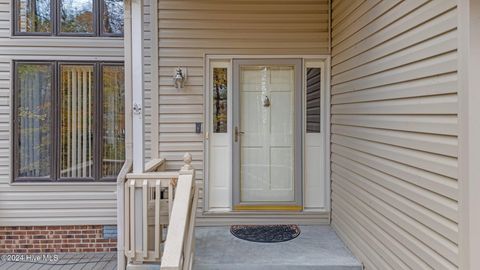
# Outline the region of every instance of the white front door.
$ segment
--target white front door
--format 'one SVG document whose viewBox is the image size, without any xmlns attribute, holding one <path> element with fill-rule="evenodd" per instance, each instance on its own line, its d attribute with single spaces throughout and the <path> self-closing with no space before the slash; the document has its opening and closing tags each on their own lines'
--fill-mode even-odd
<svg viewBox="0 0 480 270">
<path fill-rule="evenodd" d="M 300 67 L 300 61 L 287 59 L 267 63 L 263 63 L 259 60 L 239 60 L 234 71 L 237 76 L 234 91 L 234 164 L 234 175 L 237 179 L 236 202 L 235 209 L 260 210 L 273 205 L 278 209 L 279 205 L 301 207 L 301 172 L 300 163 L 301 155 L 301 132 L 297 132 L 302 128 L 300 122 L 296 119 L 299 115 L 297 106 L 301 106 L 299 96 L 295 94 L 301 90 L 298 76 Z"/>
</svg>

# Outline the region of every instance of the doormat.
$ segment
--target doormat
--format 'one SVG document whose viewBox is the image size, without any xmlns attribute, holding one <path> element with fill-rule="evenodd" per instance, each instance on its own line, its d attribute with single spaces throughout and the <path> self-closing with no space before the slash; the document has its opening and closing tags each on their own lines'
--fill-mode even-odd
<svg viewBox="0 0 480 270">
<path fill-rule="evenodd" d="M 237 238 L 249 241 L 255 242 L 270 243 L 283 242 L 291 240 L 299 236 L 300 230 L 297 225 L 234 225 L 230 227 L 230 232 Z"/>
</svg>

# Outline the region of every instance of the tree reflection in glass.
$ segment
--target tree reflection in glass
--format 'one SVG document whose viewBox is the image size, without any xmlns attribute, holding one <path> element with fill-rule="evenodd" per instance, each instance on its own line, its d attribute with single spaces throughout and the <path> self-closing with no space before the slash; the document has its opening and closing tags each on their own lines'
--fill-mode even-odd
<svg viewBox="0 0 480 270">
<path fill-rule="evenodd" d="M 213 71 L 213 131 L 216 133 L 227 133 L 227 94 L 228 96 L 227 87 L 227 68 L 214 68 Z"/>
<path fill-rule="evenodd" d="M 17 31 L 23 33 L 47 33 L 51 32 L 51 0 L 20 0 L 16 2 L 17 22 Z"/>
<path fill-rule="evenodd" d="M 124 0 L 103 0 L 103 11 L 102 18 L 103 22 L 102 27 L 103 25 L 102 32 L 108 34 L 116 34 L 120 35 L 123 34 L 124 20 Z"/>
<path fill-rule="evenodd" d="M 105 65 L 102 70 L 103 88 L 102 86 L 103 96 L 103 132 L 102 137 L 103 141 L 102 154 L 102 177 L 116 177 L 124 163 L 125 157 L 125 115 L 124 66 L 116 65 L 109 66 Z"/>
<path fill-rule="evenodd" d="M 93 0 L 61 0 L 60 18 L 61 22 L 60 28 L 60 32 L 65 33 L 82 33 L 87 34 L 95 32 L 94 31 Z"/>
<path fill-rule="evenodd" d="M 51 102 L 52 80 L 52 66 L 48 64 L 18 64 L 17 71 L 18 76 L 15 95 L 17 100 L 16 115 L 16 124 L 18 131 L 16 154 L 19 154 L 18 169 L 17 173 L 19 177 L 49 177 L 51 170 L 50 166 L 51 152 Z"/>
</svg>

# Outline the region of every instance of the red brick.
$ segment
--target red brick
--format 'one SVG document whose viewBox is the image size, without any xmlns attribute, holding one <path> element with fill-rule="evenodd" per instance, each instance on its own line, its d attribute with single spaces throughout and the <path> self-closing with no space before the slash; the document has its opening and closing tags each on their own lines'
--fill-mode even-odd
<svg viewBox="0 0 480 270">
<path fill-rule="evenodd" d="M 81 239 L 70 239 L 66 240 L 68 243 L 80 243 L 81 241 Z"/>
<path fill-rule="evenodd" d="M 0 226 L 0 238 L 1 242 L 0 249 L 0 253 L 4 252 L 29 253 L 58 252 L 67 252 L 71 251 L 80 252 L 116 251 L 116 239 L 103 239 L 103 225 L 74 225 L 72 226 L 14 226 L 10 227 L 6 226 Z"/>
</svg>

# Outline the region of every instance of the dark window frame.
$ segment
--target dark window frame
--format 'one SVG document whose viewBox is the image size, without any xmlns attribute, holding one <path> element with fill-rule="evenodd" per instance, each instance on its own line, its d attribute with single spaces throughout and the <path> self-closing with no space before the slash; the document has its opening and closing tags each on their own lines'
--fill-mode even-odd
<svg viewBox="0 0 480 270">
<path fill-rule="evenodd" d="M 12 120 L 12 140 L 11 144 L 13 163 L 12 170 L 13 182 L 20 183 L 25 182 L 29 183 L 54 182 L 115 182 L 117 177 L 102 177 L 102 154 L 103 146 L 102 142 L 103 112 L 103 79 L 102 72 L 104 66 L 124 66 L 124 62 L 117 61 L 36 61 L 18 60 L 20 61 L 13 61 L 13 81 L 12 100 L 13 105 L 11 110 Z M 18 100 L 19 96 L 16 92 L 16 87 L 19 83 L 18 68 L 19 64 L 45 65 L 49 65 L 52 72 L 52 82 L 51 97 L 52 107 L 50 112 L 51 122 L 51 139 L 50 150 L 51 154 L 50 177 L 19 177 L 19 151 L 16 151 L 18 146 L 19 136 L 16 136 L 19 132 L 17 109 L 19 102 Z M 61 65 L 93 65 L 93 104 L 94 108 L 93 113 L 94 122 L 93 127 L 94 138 L 93 143 L 94 150 L 93 159 L 93 177 L 87 178 L 66 178 L 60 176 L 60 168 L 61 144 L 60 140 L 61 124 L 61 91 L 60 87 L 61 79 Z"/>
<path fill-rule="evenodd" d="M 50 31 L 48 32 L 23 32 L 19 31 L 18 27 L 19 19 L 19 15 L 20 9 L 17 9 L 17 5 L 19 1 L 20 0 L 12 0 L 12 35 L 15 36 L 55 36 L 55 27 L 53 22 L 53 18 L 55 17 L 53 13 L 55 12 L 56 8 L 56 1 L 58 0 L 50 0 L 50 9 L 51 7 L 50 14 Z"/>
<path fill-rule="evenodd" d="M 93 26 L 93 33 L 71 32 L 61 32 L 61 10 L 62 6 L 61 4 L 62 0 L 50 0 L 56 2 L 56 6 L 54 11 L 55 15 L 52 21 L 54 21 L 55 35 L 60 37 L 65 36 L 72 37 L 95 37 L 100 36 L 99 25 L 99 17 L 101 16 L 100 11 L 100 2 L 102 2 L 105 0 L 92 0 Z"/>
<path fill-rule="evenodd" d="M 104 6 L 103 4 L 105 0 L 93 0 L 93 26 L 94 30 L 93 33 L 86 33 L 64 32 L 61 31 L 61 0 L 51 0 L 50 7 L 51 8 L 50 15 L 50 32 L 22 32 L 18 30 L 19 14 L 19 10 L 17 7 L 18 0 L 12 0 L 12 35 L 15 36 L 27 37 L 31 36 L 52 37 L 111 37 L 124 38 L 124 33 L 119 34 L 115 33 L 105 33 L 103 30 L 103 16 Z"/>
<path fill-rule="evenodd" d="M 104 37 L 122 37 L 124 36 L 124 32 L 125 30 L 120 34 L 114 33 L 105 33 L 103 27 L 103 17 L 105 4 L 104 6 L 103 4 L 105 0 L 94 0 L 98 2 L 99 2 L 98 7 L 98 20 L 97 18 L 98 26 L 98 30 L 97 36 Z M 125 9 L 125 0 L 124 2 L 124 11 Z M 123 25 L 123 29 L 125 29 L 125 24 Z M 124 21 L 125 23 L 125 18 L 124 17 Z"/>
<path fill-rule="evenodd" d="M 41 61 L 14 61 L 13 70 L 14 75 L 12 97 L 13 105 L 11 110 L 12 120 L 12 140 L 11 144 L 13 164 L 12 169 L 13 180 L 16 182 L 28 182 L 33 179 L 37 182 L 51 182 L 56 170 L 54 162 L 50 164 L 50 177 L 19 177 L 19 167 L 20 153 L 17 149 L 19 142 L 19 125 L 17 114 L 17 110 L 19 103 L 19 96 L 16 92 L 16 86 L 19 85 L 19 79 L 18 72 L 20 64 L 33 65 L 48 65 L 51 72 L 51 76 L 52 80 L 51 85 L 51 91 L 50 95 L 51 109 L 49 114 L 50 118 L 50 127 L 51 131 L 55 129 L 55 123 L 54 118 L 55 116 L 53 106 L 56 99 L 54 89 L 57 81 L 55 69 L 55 65 L 51 62 Z M 50 132 L 50 138 L 51 142 L 49 146 L 49 150 L 51 155 L 55 152 L 55 147 L 52 142 L 56 142 L 55 132 Z"/>
<path fill-rule="evenodd" d="M 98 168 L 96 168 L 98 173 L 99 178 L 103 181 L 116 181 L 117 177 L 102 177 L 102 169 L 103 161 L 101 160 L 103 155 L 103 135 L 104 137 L 103 130 L 104 104 L 104 100 L 103 81 L 104 83 L 103 76 L 103 68 L 106 66 L 124 66 L 124 62 L 98 62 L 98 73 L 100 78 L 99 83 L 100 87 L 98 93 L 99 99 L 99 103 L 94 105 L 98 106 L 99 123 L 102 124 L 98 126 L 99 130 L 98 130 L 96 139 L 99 145 L 97 148 L 99 160 L 97 163 Z M 125 73 L 125 68 L 124 71 Z"/>
</svg>

